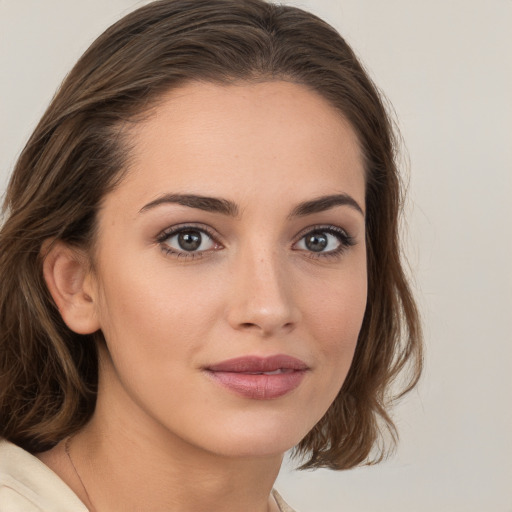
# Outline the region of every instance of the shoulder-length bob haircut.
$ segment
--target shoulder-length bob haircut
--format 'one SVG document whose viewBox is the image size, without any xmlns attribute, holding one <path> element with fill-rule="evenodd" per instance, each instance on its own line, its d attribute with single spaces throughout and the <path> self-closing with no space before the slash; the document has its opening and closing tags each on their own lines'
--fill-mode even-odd
<svg viewBox="0 0 512 512">
<path fill-rule="evenodd" d="M 46 287 L 42 274 L 43 248 L 48 240 L 59 240 L 90 251 L 94 240 L 96 215 L 102 198 L 122 179 L 130 149 L 123 129 L 151 110 L 166 91 L 194 81 L 224 83 L 283 80 L 301 84 L 325 98 L 355 130 L 364 156 L 366 177 L 368 301 L 352 366 L 339 394 L 323 418 L 295 449 L 305 468 L 324 467 L 339 469 L 378 462 L 387 453 L 382 434 L 390 432 L 392 446 L 397 434 L 388 412 L 389 405 L 418 382 L 421 366 L 421 330 L 417 311 L 400 261 L 399 218 L 402 207 L 402 192 L 396 164 L 396 143 L 390 120 L 377 90 L 349 46 L 333 28 L 316 16 L 294 7 L 267 3 L 261 0 L 159 0 L 137 9 L 106 30 L 89 48 L 68 75 L 20 155 L 6 193 L 0 237 L 0 435 L 32 452 L 44 451 L 82 427 L 94 412 L 97 383 L 97 344 L 104 341 L 101 334 L 79 335 L 67 329 Z M 390 393 L 390 385 L 398 380 L 401 387 Z"/>
</svg>

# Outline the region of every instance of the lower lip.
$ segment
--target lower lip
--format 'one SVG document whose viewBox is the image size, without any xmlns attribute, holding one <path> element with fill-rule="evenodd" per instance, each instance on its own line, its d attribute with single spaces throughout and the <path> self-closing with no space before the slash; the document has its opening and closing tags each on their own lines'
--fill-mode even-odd
<svg viewBox="0 0 512 512">
<path fill-rule="evenodd" d="M 289 393 L 298 387 L 305 375 L 306 370 L 293 370 L 293 371 L 273 375 L 257 374 L 247 374 L 235 372 L 207 371 L 215 380 L 230 390 L 242 396 L 253 399 L 260 400 L 268 400 L 278 398 Z"/>
</svg>

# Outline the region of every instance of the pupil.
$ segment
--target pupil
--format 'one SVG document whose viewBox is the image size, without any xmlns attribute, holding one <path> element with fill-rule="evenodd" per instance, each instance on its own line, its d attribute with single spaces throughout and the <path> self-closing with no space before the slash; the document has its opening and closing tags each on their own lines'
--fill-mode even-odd
<svg viewBox="0 0 512 512">
<path fill-rule="evenodd" d="M 328 243 L 327 237 L 323 234 L 312 234 L 307 237 L 305 243 L 308 249 L 315 252 L 319 252 L 325 249 Z"/>
<path fill-rule="evenodd" d="M 201 234 L 197 231 L 185 231 L 180 233 L 178 237 L 178 241 L 180 248 L 186 251 L 193 251 L 199 248 L 201 244 Z"/>
</svg>

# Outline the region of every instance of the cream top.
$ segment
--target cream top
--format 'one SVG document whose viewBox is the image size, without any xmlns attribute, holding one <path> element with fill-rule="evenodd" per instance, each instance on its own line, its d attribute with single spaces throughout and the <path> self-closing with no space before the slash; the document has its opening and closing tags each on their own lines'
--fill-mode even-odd
<svg viewBox="0 0 512 512">
<path fill-rule="evenodd" d="M 56 474 L 37 458 L 16 445 L 4 440 L 0 440 L 0 512 L 89 512 L 86 507 L 75 494 Z"/>
<path fill-rule="evenodd" d="M 16 445 L 0 438 L 0 512 L 88 512 L 87 508 L 68 486 L 50 469 L 36 457 Z M 274 489 L 273 494 L 281 512 L 294 512 Z"/>
</svg>

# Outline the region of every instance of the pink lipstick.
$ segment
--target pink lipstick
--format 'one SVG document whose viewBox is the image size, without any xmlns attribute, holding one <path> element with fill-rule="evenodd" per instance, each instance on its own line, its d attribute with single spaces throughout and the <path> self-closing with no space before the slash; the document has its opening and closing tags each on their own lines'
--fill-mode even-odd
<svg viewBox="0 0 512 512">
<path fill-rule="evenodd" d="M 206 372 L 219 383 L 232 391 L 245 397 L 260 400 L 272 399 L 280 397 L 290 392 L 299 386 L 309 368 L 302 360 L 286 355 L 277 355 L 268 357 L 246 356 L 228 360 L 206 367 Z"/>
</svg>

